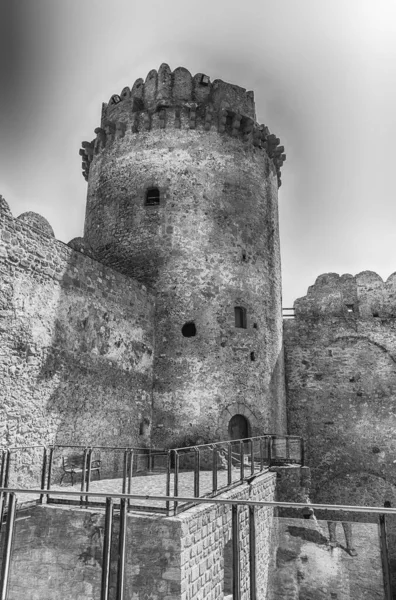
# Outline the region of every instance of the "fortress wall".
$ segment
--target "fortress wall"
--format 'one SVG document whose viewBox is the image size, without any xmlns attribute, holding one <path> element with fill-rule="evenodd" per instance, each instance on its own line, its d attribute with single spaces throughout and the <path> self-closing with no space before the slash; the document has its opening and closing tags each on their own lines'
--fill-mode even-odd
<svg viewBox="0 0 396 600">
<path fill-rule="evenodd" d="M 145 287 L 87 257 L 53 238 L 51 228 L 41 216 L 28 213 L 14 220 L 4 200 L 0 198 L 0 366 L 2 373 L 0 412 L 0 432 L 2 441 L 6 446 L 58 443 L 105 445 L 145 445 L 150 441 L 154 299 Z"/>
<path fill-rule="evenodd" d="M 307 461 L 312 473 L 311 500 L 321 502 L 372 505 L 382 505 L 386 499 L 396 506 L 396 441 L 394 435 L 396 424 L 396 306 L 394 274 L 385 283 L 376 273 L 364 272 L 356 276 L 331 274 L 321 275 L 309 290 L 307 296 L 295 302 L 296 319 L 284 322 L 285 365 L 288 400 L 288 413 L 289 433 L 301 435 L 306 439 Z"/>
<path fill-rule="evenodd" d="M 173 517 L 129 513 L 127 517 L 126 563 L 125 570 L 125 597 L 137 600 L 224 600 L 224 580 L 233 577 L 229 568 L 230 553 L 224 548 L 231 538 L 231 506 L 219 505 L 200 505 Z M 42 505 L 20 512 L 16 523 L 15 540 L 11 563 L 9 600 L 53 600 L 55 591 L 57 600 L 96 600 L 100 596 L 103 549 L 104 513 L 90 509 L 64 508 Z M 256 509 L 257 598 L 266 598 L 269 574 L 269 558 L 273 550 L 271 546 L 272 508 Z M 244 484 L 219 496 L 231 499 L 274 500 L 276 474 L 268 473 L 255 479 L 251 485 Z M 241 507 L 239 511 L 240 525 L 239 529 L 242 600 L 250 600 L 249 564 L 249 538 L 248 509 Z M 116 515 L 112 540 L 110 597 L 114 599 L 117 580 L 118 515 Z"/>
</svg>

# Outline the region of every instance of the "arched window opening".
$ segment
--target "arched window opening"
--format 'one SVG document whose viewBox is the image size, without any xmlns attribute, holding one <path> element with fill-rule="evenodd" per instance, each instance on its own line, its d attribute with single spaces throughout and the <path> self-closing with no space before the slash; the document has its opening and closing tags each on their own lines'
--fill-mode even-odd
<svg viewBox="0 0 396 600">
<path fill-rule="evenodd" d="M 149 188 L 146 193 L 146 205 L 159 205 L 160 201 L 160 192 L 158 188 Z"/>
<path fill-rule="evenodd" d="M 236 414 L 230 419 L 228 427 L 228 431 L 230 439 L 233 440 L 244 439 L 249 437 L 249 424 L 247 420 L 244 416 L 240 414 Z"/>
<path fill-rule="evenodd" d="M 233 596 L 233 557 L 232 540 L 229 540 L 224 547 L 224 553 L 223 557 L 224 559 L 224 584 L 223 588 L 224 596 L 224 600 L 232 600 Z"/>
<path fill-rule="evenodd" d="M 194 337 L 196 334 L 196 327 L 194 323 L 195 322 L 188 322 L 184 324 L 182 328 L 182 335 L 185 337 Z"/>
<path fill-rule="evenodd" d="M 246 309 L 242 307 L 236 307 L 234 308 L 235 320 L 235 327 L 238 328 L 245 328 L 247 327 L 246 314 Z"/>
</svg>

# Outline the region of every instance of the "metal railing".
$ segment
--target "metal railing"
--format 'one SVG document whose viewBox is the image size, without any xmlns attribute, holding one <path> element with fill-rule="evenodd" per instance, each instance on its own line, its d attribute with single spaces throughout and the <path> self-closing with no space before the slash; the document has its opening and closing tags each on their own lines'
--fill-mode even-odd
<svg viewBox="0 0 396 600">
<path fill-rule="evenodd" d="M 96 446 L 92 447 L 57 445 L 46 447 L 38 446 L 11 448 L 0 452 L 0 487 L 41 487 L 39 497 L 30 499 L 38 502 L 93 505 L 103 505 L 102 493 L 103 487 L 112 488 L 108 491 L 120 494 L 130 494 L 136 485 L 136 477 L 156 474 L 160 476 L 156 485 L 168 496 L 190 495 L 195 498 L 212 496 L 231 488 L 275 465 L 290 464 L 304 464 L 304 440 L 297 436 L 266 435 L 262 436 L 166 450 L 160 449 L 129 448 Z M 128 507 L 137 510 L 174 514 L 189 507 L 177 501 L 173 506 L 168 502 L 151 506 L 146 503 L 132 505 L 128 500 Z M 66 483 L 74 487 L 78 477 L 80 500 L 54 494 Z M 96 498 L 90 498 L 89 491 L 95 491 Z"/>
<path fill-rule="evenodd" d="M 295 311 L 294 307 L 290 308 L 283 307 L 282 310 L 282 317 L 285 319 L 294 319 L 295 317 Z"/>
<path fill-rule="evenodd" d="M 247 507 L 249 511 L 248 525 L 249 529 L 249 564 L 250 599 L 256 600 L 256 565 L 257 555 L 255 546 L 256 510 L 260 508 L 295 508 L 303 510 L 312 509 L 371 514 L 379 515 L 380 519 L 379 524 L 381 541 L 385 596 L 385 600 L 392 600 L 387 538 L 386 538 L 385 519 L 387 515 L 396 515 L 396 509 L 392 508 L 289 502 L 240 500 L 217 498 L 201 498 L 182 496 L 143 496 L 128 494 L 115 494 L 92 492 L 87 492 L 88 497 L 101 495 L 106 505 L 102 565 L 101 592 L 100 600 L 108 600 L 110 588 L 110 556 L 111 544 L 114 533 L 113 527 L 115 506 L 113 501 L 120 498 L 119 513 L 119 534 L 117 552 L 117 575 L 116 600 L 124 600 L 126 550 L 127 546 L 127 514 L 129 502 L 134 499 L 173 502 L 183 501 L 189 504 L 231 505 L 232 509 L 231 530 L 233 565 L 233 600 L 241 600 L 241 591 L 239 533 L 239 507 Z M 7 600 L 13 540 L 15 532 L 15 520 L 17 509 L 16 494 L 40 494 L 42 489 L 6 488 L 0 489 L 0 506 L 7 506 L 0 523 L 0 527 L 4 520 L 6 525 L 5 539 L 2 545 L 3 550 L 0 586 L 0 600 Z M 54 491 L 53 495 L 76 497 L 80 494 L 76 491 Z"/>
<path fill-rule="evenodd" d="M 167 474 L 166 495 L 170 495 L 172 490 L 175 497 L 179 496 L 183 493 L 192 495 L 196 498 L 215 495 L 240 484 L 244 481 L 256 476 L 271 466 L 287 464 L 299 464 L 304 465 L 304 439 L 298 436 L 288 436 L 268 435 L 214 443 L 173 449 L 169 451 Z M 174 514 L 181 510 L 185 510 L 187 506 L 175 502 L 173 509 Z M 193 477 L 183 477 L 183 471 L 193 471 Z M 167 504 L 168 514 L 172 508 Z"/>
</svg>

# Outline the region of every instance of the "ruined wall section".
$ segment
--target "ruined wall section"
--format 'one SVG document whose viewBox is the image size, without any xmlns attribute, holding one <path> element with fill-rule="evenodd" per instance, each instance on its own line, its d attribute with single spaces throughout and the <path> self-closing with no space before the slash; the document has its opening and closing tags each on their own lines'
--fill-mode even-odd
<svg viewBox="0 0 396 600">
<path fill-rule="evenodd" d="M 306 439 L 306 460 L 312 471 L 311 501 L 382 506 L 386 499 L 396 504 L 396 475 L 395 471 L 396 445 L 394 435 L 396 420 L 396 274 L 391 275 L 385 283 L 376 273 L 366 271 L 355 276 L 331 274 L 320 275 L 306 296 L 295 301 L 295 320 L 284 320 L 285 365 L 288 401 L 288 419 L 289 433 L 301 435 Z"/>
<path fill-rule="evenodd" d="M 0 198 L 0 365 L 2 376 L 0 411 L 0 433 L 3 444 L 7 446 L 58 443 L 69 443 L 103 445 L 146 445 L 150 441 L 154 300 L 145 287 L 106 267 L 54 239 L 52 230 L 43 217 L 30 213 L 13 218 L 4 200 Z"/>
</svg>

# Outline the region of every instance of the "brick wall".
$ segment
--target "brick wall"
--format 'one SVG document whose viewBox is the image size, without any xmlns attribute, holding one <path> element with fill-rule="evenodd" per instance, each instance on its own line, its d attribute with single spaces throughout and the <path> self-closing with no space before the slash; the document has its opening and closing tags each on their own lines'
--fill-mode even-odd
<svg viewBox="0 0 396 600">
<path fill-rule="evenodd" d="M 178 516 L 182 525 L 182 580 L 186 588 L 181 596 L 182 600 L 217 600 L 223 598 L 224 580 L 224 548 L 231 538 L 231 506 L 208 506 L 200 505 Z M 266 598 L 271 544 L 272 509 L 256 508 L 256 548 L 257 598 Z M 274 500 L 276 475 L 269 473 L 254 480 L 251 485 L 245 484 L 221 495 L 222 498 L 254 500 Z M 250 599 L 249 562 L 249 537 L 248 508 L 239 507 L 239 534 L 241 589 L 241 600 Z"/>
<path fill-rule="evenodd" d="M 151 401 L 153 346 L 153 296 L 141 285 L 85 256 L 53 238 L 49 225 L 38 215 L 27 214 L 14 220 L 5 202 L 1 198 L 0 213 L 0 367 L 2 374 L 0 413 L 0 433 L 3 444 L 10 446 L 56 443 L 69 443 L 105 445 L 146 445 L 149 439 L 150 428 L 144 427 L 145 436 L 139 435 L 140 423 L 145 419 L 151 424 Z"/>
</svg>

